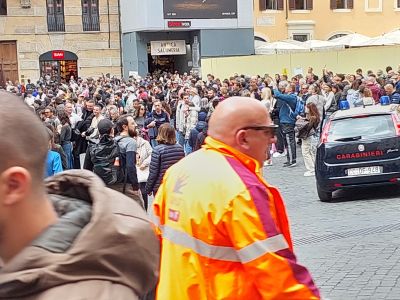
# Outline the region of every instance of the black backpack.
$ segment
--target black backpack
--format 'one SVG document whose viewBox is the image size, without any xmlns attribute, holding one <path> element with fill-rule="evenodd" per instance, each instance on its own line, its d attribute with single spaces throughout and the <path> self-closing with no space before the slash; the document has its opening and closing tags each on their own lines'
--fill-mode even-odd
<svg viewBox="0 0 400 300">
<path fill-rule="evenodd" d="M 93 172 L 102 179 L 107 186 L 122 183 L 126 184 L 126 177 L 127 173 L 123 169 L 121 163 L 122 162 L 120 149 L 119 144 L 120 141 L 126 137 L 123 137 L 117 141 L 113 140 L 109 140 L 107 143 L 103 143 L 95 144 L 91 145 L 89 150 L 92 163 L 93 163 Z M 125 191 L 125 185 L 124 188 Z"/>
</svg>

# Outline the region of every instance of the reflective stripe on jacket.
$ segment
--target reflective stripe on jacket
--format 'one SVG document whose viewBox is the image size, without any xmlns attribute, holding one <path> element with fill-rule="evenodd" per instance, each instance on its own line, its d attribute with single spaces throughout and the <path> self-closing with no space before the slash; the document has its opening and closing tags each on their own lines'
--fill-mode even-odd
<svg viewBox="0 0 400 300">
<path fill-rule="evenodd" d="M 292 243 L 285 208 L 279 191 L 266 183 L 259 172 L 259 164 L 251 158 L 209 137 L 204 147 L 181 161 L 168 170 L 157 194 L 154 205 L 154 221 L 159 226 L 162 237 L 162 252 L 160 278 L 157 294 L 157 299 L 191 300 L 206 299 L 319 299 L 319 292 L 307 270 L 298 264 L 292 250 Z"/>
</svg>

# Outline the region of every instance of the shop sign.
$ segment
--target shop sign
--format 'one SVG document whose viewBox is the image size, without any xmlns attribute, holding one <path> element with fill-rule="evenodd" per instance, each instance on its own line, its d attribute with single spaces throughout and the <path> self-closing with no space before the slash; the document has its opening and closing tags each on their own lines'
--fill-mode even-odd
<svg viewBox="0 0 400 300">
<path fill-rule="evenodd" d="M 60 50 L 56 50 L 58 51 L 52 51 L 52 56 L 53 60 L 64 60 L 65 54 L 65 52 Z"/>
<path fill-rule="evenodd" d="M 151 41 L 151 55 L 157 56 L 158 55 L 185 55 L 186 53 L 186 44 L 185 40 L 169 40 L 167 41 Z"/>
<path fill-rule="evenodd" d="M 191 21 L 168 21 L 168 27 L 171 28 L 190 28 L 191 26 Z"/>
</svg>

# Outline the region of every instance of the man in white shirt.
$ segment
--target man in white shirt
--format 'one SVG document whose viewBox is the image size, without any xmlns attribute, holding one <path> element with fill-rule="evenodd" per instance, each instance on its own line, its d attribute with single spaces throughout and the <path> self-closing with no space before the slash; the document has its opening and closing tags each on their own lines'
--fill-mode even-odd
<svg viewBox="0 0 400 300">
<path fill-rule="evenodd" d="M 77 114 L 73 112 L 74 108 L 72 104 L 68 102 L 65 104 L 65 108 L 64 108 L 67 115 L 69 116 L 71 124 L 71 128 L 74 129 L 75 129 L 77 123 L 82 120 Z"/>
</svg>

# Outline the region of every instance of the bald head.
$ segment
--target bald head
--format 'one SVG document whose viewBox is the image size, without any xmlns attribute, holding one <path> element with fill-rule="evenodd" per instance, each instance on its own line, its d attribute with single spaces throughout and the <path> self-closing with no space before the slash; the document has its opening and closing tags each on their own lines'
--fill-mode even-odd
<svg viewBox="0 0 400 300">
<path fill-rule="evenodd" d="M 264 105 L 259 101 L 252 98 L 242 97 L 233 97 L 225 100 L 218 105 L 209 122 L 209 126 L 208 135 L 224 143 L 233 147 L 236 147 L 235 134 L 241 129 L 250 126 L 264 126 L 271 123 L 268 111 Z"/>
<path fill-rule="evenodd" d="M 4 92 L 0 92 L 0 131 L 2 135 L 2 139 L 0 145 L 0 174 L 8 168 L 17 166 L 27 169 L 32 176 L 33 180 L 38 182 L 43 180 L 44 174 L 44 169 L 48 148 L 48 136 L 43 125 L 35 114 L 25 105 L 21 99 L 11 94 Z"/>
</svg>

